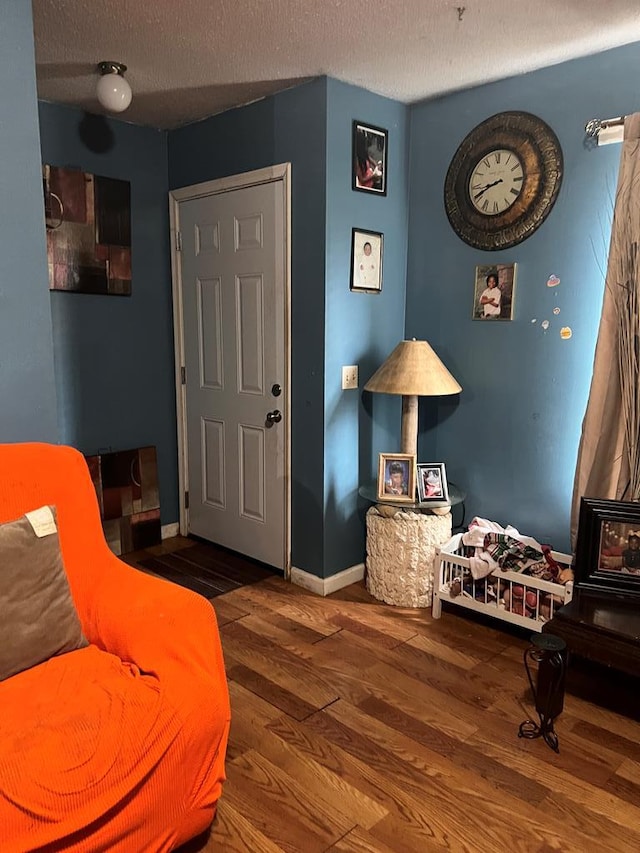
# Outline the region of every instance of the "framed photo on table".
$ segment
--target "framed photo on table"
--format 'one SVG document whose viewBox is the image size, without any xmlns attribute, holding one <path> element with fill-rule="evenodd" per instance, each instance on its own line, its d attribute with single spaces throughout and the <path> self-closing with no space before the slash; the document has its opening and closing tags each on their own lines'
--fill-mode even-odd
<svg viewBox="0 0 640 853">
<path fill-rule="evenodd" d="M 576 547 L 575 574 L 576 586 L 602 592 L 616 592 L 640 595 L 640 503 L 594 499 L 582 497 L 580 508 L 578 533 Z"/>
<path fill-rule="evenodd" d="M 355 120 L 353 124 L 353 138 L 352 153 L 353 165 L 352 186 L 354 190 L 381 195 L 386 195 L 387 177 L 387 163 L 388 131 L 384 129 Z"/>
<path fill-rule="evenodd" d="M 382 289 L 383 233 L 354 228 L 353 227 L 352 234 L 350 290 L 374 293 L 380 293 Z"/>
<path fill-rule="evenodd" d="M 412 454 L 388 453 L 379 453 L 379 460 L 377 496 L 379 501 L 385 500 L 414 502 L 415 498 L 416 480 L 415 476 L 416 464 L 416 457 Z"/>
<path fill-rule="evenodd" d="M 421 463 L 417 465 L 417 474 L 418 496 L 420 502 L 449 502 L 448 486 L 445 467 L 445 463 Z"/>
</svg>

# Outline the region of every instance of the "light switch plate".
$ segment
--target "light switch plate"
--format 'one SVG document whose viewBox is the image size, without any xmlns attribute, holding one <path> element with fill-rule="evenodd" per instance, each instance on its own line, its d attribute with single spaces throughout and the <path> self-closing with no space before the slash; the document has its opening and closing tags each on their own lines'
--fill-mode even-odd
<svg viewBox="0 0 640 853">
<path fill-rule="evenodd" d="M 342 390 L 358 389 L 358 365 L 342 366 Z"/>
</svg>

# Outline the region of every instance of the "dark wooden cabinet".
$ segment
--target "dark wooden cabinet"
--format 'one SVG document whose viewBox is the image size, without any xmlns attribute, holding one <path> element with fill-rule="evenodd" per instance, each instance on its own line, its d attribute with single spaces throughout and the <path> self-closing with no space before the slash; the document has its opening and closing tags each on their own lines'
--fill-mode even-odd
<svg viewBox="0 0 640 853">
<path fill-rule="evenodd" d="M 625 599 L 609 593 L 595 593 L 577 588 L 572 602 L 558 609 L 554 618 L 544 625 L 543 632 L 555 634 L 565 640 L 570 653 L 633 676 L 640 676 L 640 603 L 636 600 Z"/>
</svg>

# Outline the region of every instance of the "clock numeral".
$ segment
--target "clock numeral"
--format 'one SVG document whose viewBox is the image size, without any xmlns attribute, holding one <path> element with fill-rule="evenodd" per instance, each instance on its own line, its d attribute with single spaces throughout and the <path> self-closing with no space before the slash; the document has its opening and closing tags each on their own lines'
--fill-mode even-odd
<svg viewBox="0 0 640 853">
<path fill-rule="evenodd" d="M 487 212 L 486 211 L 488 210 L 489 201 L 486 199 L 485 199 L 482 206 L 483 211 Z"/>
<path fill-rule="evenodd" d="M 508 198 L 504 198 L 504 203 L 505 207 L 508 207 L 511 203 Z"/>
<path fill-rule="evenodd" d="M 511 169 L 512 172 L 520 168 L 521 168 L 520 163 L 516 163 Z"/>
<path fill-rule="evenodd" d="M 496 164 L 500 164 L 501 160 L 501 153 L 500 151 L 496 151 L 494 155 L 496 163 Z"/>
<path fill-rule="evenodd" d="M 508 165 L 511 160 L 512 156 L 512 155 L 510 152 L 506 161 L 505 165 Z"/>
<path fill-rule="evenodd" d="M 485 158 L 483 161 L 483 163 L 488 170 L 490 167 L 490 163 L 489 158 Z"/>
<path fill-rule="evenodd" d="M 493 213 L 497 213 L 499 209 L 498 204 L 498 203 L 494 201 L 493 206 Z"/>
<path fill-rule="evenodd" d="M 515 188 L 511 188 L 510 190 L 511 194 L 516 196 L 519 194 L 519 190 Z"/>
</svg>

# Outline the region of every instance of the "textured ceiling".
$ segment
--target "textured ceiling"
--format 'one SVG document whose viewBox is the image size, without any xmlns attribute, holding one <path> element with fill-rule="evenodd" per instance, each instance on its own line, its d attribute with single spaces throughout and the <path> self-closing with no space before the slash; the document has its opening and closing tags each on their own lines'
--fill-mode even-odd
<svg viewBox="0 0 640 853">
<path fill-rule="evenodd" d="M 85 0 L 33 0 L 38 93 L 43 100 L 72 104 L 96 113 L 102 111 L 95 98 L 95 66 L 100 59 L 124 62 L 134 95 L 131 106 L 121 117 L 127 121 L 163 128 L 175 127 L 251 101 L 323 73 L 405 103 L 409 103 L 640 40 L 640 5 L 637 0 L 110 0 L 104 4 Z"/>
</svg>

